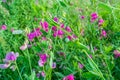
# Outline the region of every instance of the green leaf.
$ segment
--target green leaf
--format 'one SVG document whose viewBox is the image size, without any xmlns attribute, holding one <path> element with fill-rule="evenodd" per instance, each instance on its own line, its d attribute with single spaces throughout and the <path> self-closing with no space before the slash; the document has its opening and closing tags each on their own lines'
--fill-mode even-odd
<svg viewBox="0 0 120 80">
<path fill-rule="evenodd" d="M 98 4 L 98 13 L 102 15 L 107 15 L 111 13 L 112 13 L 112 8 L 106 4 L 101 2 Z"/>
<path fill-rule="evenodd" d="M 55 72 L 56 75 L 62 78 L 65 76 L 61 73 L 57 72 Z"/>
<path fill-rule="evenodd" d="M 35 75 L 36 77 L 35 72 L 36 71 L 33 71 L 29 78 L 31 80 L 35 80 Z"/>
<path fill-rule="evenodd" d="M 63 1 L 59 1 L 60 5 L 64 7 L 68 7 L 67 6 Z"/>
<path fill-rule="evenodd" d="M 95 75 L 89 72 L 86 72 L 82 74 L 82 77 L 86 78 L 90 78 L 95 77 Z"/>
</svg>

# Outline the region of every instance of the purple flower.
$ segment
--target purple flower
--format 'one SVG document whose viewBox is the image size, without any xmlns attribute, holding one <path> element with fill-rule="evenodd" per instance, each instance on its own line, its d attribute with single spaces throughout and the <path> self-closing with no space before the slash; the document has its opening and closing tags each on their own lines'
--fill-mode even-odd
<svg viewBox="0 0 120 80">
<path fill-rule="evenodd" d="M 78 63 L 80 69 L 81 67 L 81 70 L 84 66 L 80 63 Z"/>
<path fill-rule="evenodd" d="M 91 22 L 94 22 L 98 17 L 97 12 L 96 14 L 95 12 L 91 14 Z"/>
<path fill-rule="evenodd" d="M 19 55 L 17 52 L 16 54 L 13 52 L 8 52 L 10 53 L 6 54 L 5 60 L 10 61 L 15 61 Z"/>
<path fill-rule="evenodd" d="M 58 22 L 58 18 L 56 17 L 54 17 L 54 21 L 57 22 Z"/>
<path fill-rule="evenodd" d="M 36 37 L 35 36 L 34 32 L 30 32 L 32 33 L 27 34 L 29 40 L 32 41 L 34 41 L 32 40 Z"/>
<path fill-rule="evenodd" d="M 7 29 L 6 25 L 2 25 L 1 28 L 2 30 L 6 30 Z"/>
<path fill-rule="evenodd" d="M 6 55 L 5 59 L 3 59 L 4 64 L 0 64 L 0 68 L 3 69 L 5 69 L 9 67 L 12 61 L 15 61 L 19 55 L 18 53 L 10 52 L 7 54 Z"/>
<path fill-rule="evenodd" d="M 53 26 L 52 29 L 53 31 L 57 31 L 57 27 L 55 26 Z"/>
<path fill-rule="evenodd" d="M 68 32 L 71 32 L 72 31 L 70 27 L 68 26 L 64 29 Z"/>
<path fill-rule="evenodd" d="M 53 62 L 52 67 L 53 69 L 56 68 L 56 62 Z"/>
<path fill-rule="evenodd" d="M 39 55 L 40 59 L 38 62 L 39 66 L 44 66 L 44 65 L 47 61 L 47 54 L 41 54 Z"/>
<path fill-rule="evenodd" d="M 74 80 L 74 75 L 72 74 L 69 75 L 64 77 L 63 80 Z"/>
<path fill-rule="evenodd" d="M 47 22 L 46 21 L 42 22 L 41 20 L 40 24 L 45 32 L 48 32 L 49 28 L 47 27 L 49 26 Z"/>
</svg>

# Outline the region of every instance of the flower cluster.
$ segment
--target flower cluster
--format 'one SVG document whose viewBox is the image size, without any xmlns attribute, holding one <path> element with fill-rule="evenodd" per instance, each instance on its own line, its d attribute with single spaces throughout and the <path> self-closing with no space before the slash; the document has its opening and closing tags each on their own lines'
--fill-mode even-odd
<svg viewBox="0 0 120 80">
<path fill-rule="evenodd" d="M 27 35 L 29 40 L 32 41 L 33 41 L 34 38 L 42 35 L 42 31 L 41 33 L 40 28 L 36 28 L 34 31 L 28 34 Z"/>
</svg>

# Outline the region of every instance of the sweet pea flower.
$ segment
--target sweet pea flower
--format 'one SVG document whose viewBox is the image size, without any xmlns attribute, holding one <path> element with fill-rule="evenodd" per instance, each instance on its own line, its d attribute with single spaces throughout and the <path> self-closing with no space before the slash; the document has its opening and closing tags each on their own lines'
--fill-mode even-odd
<svg viewBox="0 0 120 80">
<path fill-rule="evenodd" d="M 56 30 L 53 34 L 53 37 L 57 37 L 57 33 L 58 34 Z"/>
<path fill-rule="evenodd" d="M 103 31 L 102 29 L 101 36 L 106 37 L 107 37 L 107 33 L 104 29 Z"/>
<path fill-rule="evenodd" d="M 67 38 L 70 40 L 72 40 L 72 36 L 68 35 Z"/>
<path fill-rule="evenodd" d="M 115 51 L 113 52 L 115 56 L 115 58 L 116 58 L 120 57 L 120 51 L 117 50 L 113 50 Z"/>
<path fill-rule="evenodd" d="M 86 16 L 81 16 L 81 19 L 84 19 L 85 17 Z"/>
<path fill-rule="evenodd" d="M 57 32 L 59 37 L 59 35 L 62 35 L 65 33 L 61 30 L 58 30 Z"/>
<path fill-rule="evenodd" d="M 7 54 L 6 55 L 4 60 L 3 58 L 4 64 L 0 64 L 0 68 L 2 69 L 6 69 L 10 66 L 11 62 L 13 62 L 17 60 L 17 57 L 20 55 L 18 53 L 10 52 Z"/>
<path fill-rule="evenodd" d="M 98 17 L 97 12 L 96 14 L 95 12 L 91 14 L 91 22 L 94 22 Z"/>
<path fill-rule="evenodd" d="M 27 44 L 23 44 L 20 48 L 20 50 L 24 50 L 29 46 Z"/>
<path fill-rule="evenodd" d="M 84 68 L 83 64 L 79 63 L 78 62 L 79 68 L 83 69 L 81 68 Z"/>
<path fill-rule="evenodd" d="M 45 72 L 42 71 L 41 73 L 42 77 L 45 77 Z"/>
<path fill-rule="evenodd" d="M 63 80 L 74 80 L 74 75 L 72 74 L 69 75 L 63 78 Z"/>
<path fill-rule="evenodd" d="M 54 17 L 54 21 L 57 22 L 59 21 L 57 17 Z"/>
<path fill-rule="evenodd" d="M 40 67 L 44 66 L 44 65 L 47 61 L 47 54 L 41 54 L 39 55 L 40 59 L 38 62 L 39 66 L 42 66 Z"/>
<path fill-rule="evenodd" d="M 60 28 L 64 28 L 64 24 L 62 22 L 60 25 Z"/>
<path fill-rule="evenodd" d="M 32 41 L 33 41 L 33 40 L 35 37 L 36 36 L 34 32 L 30 32 L 32 33 L 27 34 L 29 40 Z"/>
<path fill-rule="evenodd" d="M 104 22 L 103 18 L 102 20 L 101 18 L 98 22 L 98 25 L 101 26 Z"/>
<path fill-rule="evenodd" d="M 52 29 L 53 31 L 57 31 L 57 27 L 55 26 L 53 26 Z"/>
<path fill-rule="evenodd" d="M 64 29 L 68 32 L 72 32 L 71 28 L 68 26 Z"/>
<path fill-rule="evenodd" d="M 7 28 L 7 26 L 6 25 L 2 25 L 1 28 L 2 30 L 6 30 Z"/>
<path fill-rule="evenodd" d="M 10 61 L 15 61 L 19 55 L 17 52 L 16 54 L 13 52 L 8 52 L 10 53 L 6 54 L 5 60 Z"/>
<path fill-rule="evenodd" d="M 49 27 L 48 22 L 44 21 L 43 23 L 41 20 L 40 24 L 45 32 L 48 32 L 49 28 L 48 29 L 48 25 Z"/>
<path fill-rule="evenodd" d="M 32 41 L 34 41 L 32 40 L 36 37 L 38 37 L 42 35 L 42 31 L 41 33 L 40 28 L 36 28 L 34 31 L 28 34 L 27 35 L 29 40 Z"/>
</svg>

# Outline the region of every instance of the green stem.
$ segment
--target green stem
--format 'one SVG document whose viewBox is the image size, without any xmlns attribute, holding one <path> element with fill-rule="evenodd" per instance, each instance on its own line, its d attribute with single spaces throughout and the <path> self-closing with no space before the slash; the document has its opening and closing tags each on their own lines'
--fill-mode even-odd
<svg viewBox="0 0 120 80">
<path fill-rule="evenodd" d="M 27 51 L 28 56 L 27 54 L 29 63 L 31 73 L 32 75 L 32 69 L 30 57 L 28 50 Z"/>
<path fill-rule="evenodd" d="M 15 60 L 15 62 L 16 68 L 20 77 L 21 80 L 23 80 L 23 79 L 20 72 L 17 64 Z"/>
</svg>

